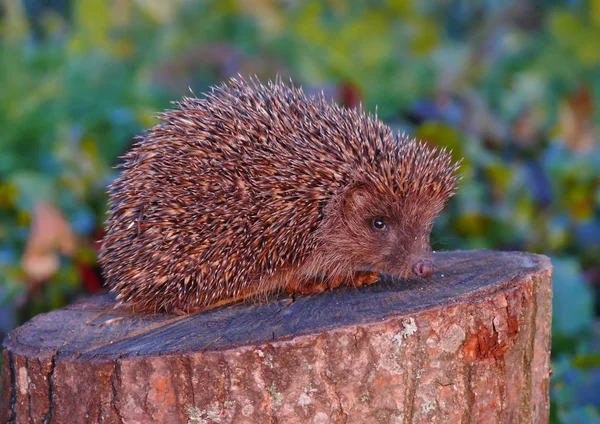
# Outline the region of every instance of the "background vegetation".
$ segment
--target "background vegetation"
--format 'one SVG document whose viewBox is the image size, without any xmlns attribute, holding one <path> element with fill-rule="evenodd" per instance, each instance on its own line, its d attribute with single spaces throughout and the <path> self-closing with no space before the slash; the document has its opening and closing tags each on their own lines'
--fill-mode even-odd
<svg viewBox="0 0 600 424">
<path fill-rule="evenodd" d="M 593 307 L 600 285 L 600 0 L 508 1 L 374 1 L 328 0 L 189 1 L 181 0 L 0 0 L 0 336 L 35 314 L 65 305 L 83 294 L 99 291 L 102 283 L 95 261 L 106 207 L 105 189 L 115 175 L 113 167 L 136 135 L 156 122 L 154 115 L 191 89 L 198 93 L 236 73 L 267 79 L 277 75 L 290 76 L 310 92 L 320 90 L 348 107 L 362 103 L 389 124 L 435 144 L 448 146 L 464 159 L 460 190 L 436 225 L 433 237 L 435 249 L 516 249 L 548 254 L 555 265 L 552 402 L 552 417 L 555 422 L 600 422 L 600 359 Z"/>
</svg>

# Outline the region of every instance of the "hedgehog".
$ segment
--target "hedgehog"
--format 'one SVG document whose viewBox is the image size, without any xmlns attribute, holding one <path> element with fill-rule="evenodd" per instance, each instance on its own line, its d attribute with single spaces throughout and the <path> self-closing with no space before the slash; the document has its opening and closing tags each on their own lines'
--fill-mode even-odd
<svg viewBox="0 0 600 424">
<path fill-rule="evenodd" d="M 434 220 L 456 189 L 458 163 L 453 161 L 450 153 L 391 130 L 376 117 L 359 108 L 347 109 L 325 99 L 324 93 L 309 97 L 299 88 L 278 79 L 265 85 L 255 79 L 236 78 L 212 89 L 201 98 L 185 97 L 159 116 L 160 122 L 138 139 L 119 167 L 123 170 L 109 187 L 109 209 L 105 235 L 99 257 L 103 275 L 118 301 L 137 310 L 183 314 L 204 310 L 230 302 L 286 293 L 318 293 L 344 284 L 358 286 L 377 282 L 381 273 L 399 277 L 431 277 L 434 271 L 429 238 Z"/>
</svg>

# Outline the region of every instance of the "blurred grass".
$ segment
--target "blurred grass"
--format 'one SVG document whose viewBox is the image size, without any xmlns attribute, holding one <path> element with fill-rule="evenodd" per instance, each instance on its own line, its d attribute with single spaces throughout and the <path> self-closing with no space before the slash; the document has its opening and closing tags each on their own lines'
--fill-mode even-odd
<svg viewBox="0 0 600 424">
<path fill-rule="evenodd" d="M 594 300 L 600 290 L 600 47 L 600 0 L 535 2 L 389 1 L 362 2 L 354 1 L 232 1 L 90 0 L 72 3 L 66 0 L 2 0 L 0 8 L 0 332 L 5 332 L 39 312 L 62 306 L 84 293 L 98 291 L 100 284 L 96 260 L 97 242 L 102 236 L 107 186 L 115 175 L 113 168 L 134 137 L 155 122 L 154 115 L 191 89 L 198 93 L 234 74 L 255 74 L 264 79 L 288 75 L 310 92 L 320 90 L 351 107 L 359 101 L 394 127 L 433 143 L 450 147 L 457 157 L 464 157 L 460 191 L 437 222 L 432 238 L 434 249 L 492 248 L 526 250 L 550 255 L 556 268 L 553 340 L 552 418 L 554 422 L 599 422 L 600 399 L 589 394 L 600 391 L 597 336 L 593 338 Z M 50 216 L 72 229 L 75 249 L 57 247 L 63 233 L 49 234 L 48 217 L 38 212 L 41 205 L 52 205 L 58 213 Z M 41 235 L 32 231 L 40 223 Z"/>
</svg>

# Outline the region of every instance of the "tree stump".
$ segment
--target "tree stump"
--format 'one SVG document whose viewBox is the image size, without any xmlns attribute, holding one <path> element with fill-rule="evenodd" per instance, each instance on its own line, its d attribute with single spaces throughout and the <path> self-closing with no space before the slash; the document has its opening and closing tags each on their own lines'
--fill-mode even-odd
<svg viewBox="0 0 600 424">
<path fill-rule="evenodd" d="M 237 304 L 190 316 L 137 315 L 123 308 L 114 309 L 114 299 L 108 295 L 89 298 L 57 311 L 40 315 L 10 333 L 4 342 L 0 420 L 19 423 L 438 423 L 543 423 L 548 421 L 551 329 L 551 264 L 547 257 L 525 253 L 481 251 L 435 253 L 436 274 L 429 280 L 384 278 L 377 284 L 359 288 L 347 287 L 317 295 L 280 298 L 264 304 Z"/>
</svg>

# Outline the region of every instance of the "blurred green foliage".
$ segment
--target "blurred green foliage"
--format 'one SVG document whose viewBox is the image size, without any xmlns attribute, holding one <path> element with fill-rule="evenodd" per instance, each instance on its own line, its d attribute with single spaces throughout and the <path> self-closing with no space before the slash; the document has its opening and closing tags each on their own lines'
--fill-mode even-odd
<svg viewBox="0 0 600 424">
<path fill-rule="evenodd" d="M 593 350 L 594 294 L 600 288 L 600 47 L 600 0 L 534 2 L 394 1 L 284 1 L 89 0 L 76 2 L 64 0 L 3 0 L 0 4 L 0 314 L 4 332 L 38 312 L 62 306 L 81 293 L 94 290 L 96 243 L 100 238 L 106 202 L 105 189 L 115 174 L 113 167 L 135 137 L 155 122 L 154 115 L 192 88 L 196 94 L 238 72 L 266 79 L 279 75 L 291 76 L 309 92 L 319 90 L 353 107 L 357 99 L 391 125 L 434 144 L 449 146 L 457 157 L 464 157 L 460 190 L 436 224 L 432 239 L 435 249 L 484 248 L 526 250 L 550 255 L 555 265 L 553 422 L 599 422 L 598 414 L 600 382 L 598 353 Z M 43 281 L 33 281 L 23 261 L 36 208 L 41 201 L 57 206 L 76 235 L 77 250 L 59 257 L 59 268 Z"/>
</svg>

